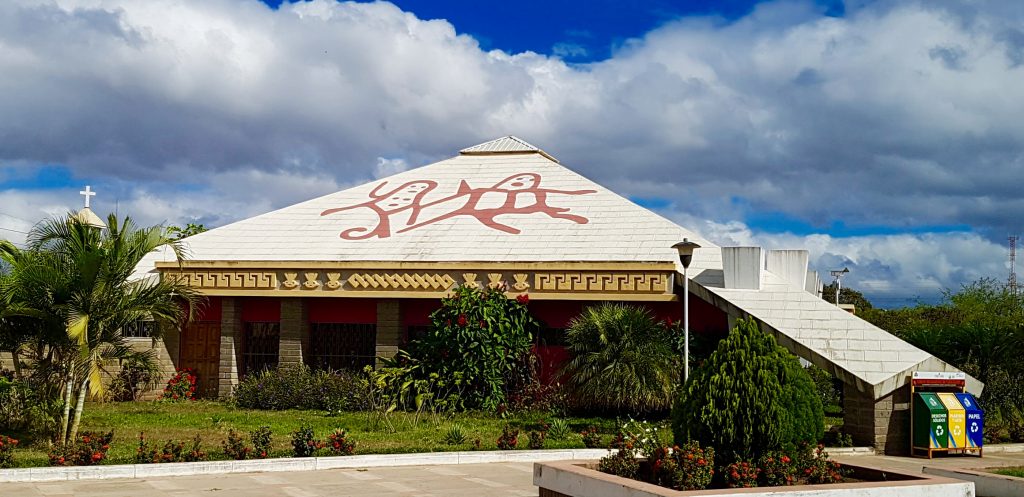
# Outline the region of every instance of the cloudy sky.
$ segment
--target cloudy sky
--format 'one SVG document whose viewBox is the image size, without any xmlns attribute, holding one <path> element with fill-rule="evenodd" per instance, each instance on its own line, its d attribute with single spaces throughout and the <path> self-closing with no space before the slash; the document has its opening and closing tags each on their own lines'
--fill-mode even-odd
<svg viewBox="0 0 1024 497">
<path fill-rule="evenodd" d="M 1024 1 L 748 1 L 704 2 L 526 1 L 504 6 L 465 1 L 411 1 L 359 3 L 234 0 L 5 0 L 0 3 L 0 235 L 18 242 L 38 219 L 81 206 L 80 187 L 93 185 L 96 211 L 128 213 L 145 223 L 200 222 L 215 226 L 447 157 L 466 146 L 512 133 L 559 157 L 562 163 L 723 245 L 757 244 L 771 248 L 808 248 L 819 271 L 849 266 L 848 282 L 887 307 L 936 298 L 940 291 L 985 276 L 1007 278 L 1006 235 L 1022 232 L 1024 151 Z"/>
</svg>

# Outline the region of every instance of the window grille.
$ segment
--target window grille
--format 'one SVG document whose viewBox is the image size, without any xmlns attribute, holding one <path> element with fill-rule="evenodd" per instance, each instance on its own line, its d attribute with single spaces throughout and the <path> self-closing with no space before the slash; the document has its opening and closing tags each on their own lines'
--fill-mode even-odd
<svg viewBox="0 0 1024 497">
<path fill-rule="evenodd" d="M 137 320 L 126 324 L 121 328 L 122 336 L 126 338 L 150 338 L 154 335 L 156 324 L 154 320 Z"/>
<path fill-rule="evenodd" d="M 431 326 L 417 325 L 412 326 L 408 326 L 407 329 L 406 343 L 410 343 L 423 337 L 429 332 Z"/>
<path fill-rule="evenodd" d="M 374 366 L 376 358 L 376 324 L 336 323 L 312 323 L 311 327 L 309 360 L 311 367 L 318 369 L 335 370 L 361 370 L 366 366 Z"/>
<path fill-rule="evenodd" d="M 536 340 L 538 345 L 543 346 L 562 346 L 566 345 L 566 338 L 565 340 L 566 330 L 563 328 L 542 328 L 539 332 Z"/>
<path fill-rule="evenodd" d="M 240 373 L 244 375 L 255 373 L 277 367 L 280 341 L 280 324 L 276 322 L 246 322 L 244 327 L 243 344 L 241 357 L 242 367 Z"/>
</svg>

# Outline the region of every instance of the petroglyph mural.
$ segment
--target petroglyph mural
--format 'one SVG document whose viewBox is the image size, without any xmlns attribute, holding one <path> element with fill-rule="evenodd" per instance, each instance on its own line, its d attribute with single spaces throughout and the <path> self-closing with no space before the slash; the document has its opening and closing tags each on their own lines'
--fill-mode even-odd
<svg viewBox="0 0 1024 497">
<path fill-rule="evenodd" d="M 596 193 L 596 190 L 559 190 L 541 186 L 542 176 L 536 173 L 522 172 L 510 176 L 490 186 L 474 187 L 462 179 L 456 192 L 450 195 L 428 200 L 427 196 L 438 187 L 438 182 L 430 180 L 410 181 L 386 191 L 387 181 L 382 182 L 371 191 L 367 202 L 324 210 L 321 217 L 356 209 L 370 209 L 376 216 L 375 223 L 369 226 L 356 226 L 343 230 L 340 235 L 343 239 L 358 240 L 376 237 L 385 238 L 462 216 L 473 218 L 489 228 L 511 234 L 519 234 L 521 230 L 511 225 L 511 221 L 498 221 L 497 217 L 520 214 L 524 215 L 540 213 L 555 219 L 563 219 L 579 224 L 585 224 L 590 221 L 585 217 L 570 213 L 570 208 L 556 207 L 549 204 L 550 196 L 565 195 L 575 196 Z"/>
</svg>

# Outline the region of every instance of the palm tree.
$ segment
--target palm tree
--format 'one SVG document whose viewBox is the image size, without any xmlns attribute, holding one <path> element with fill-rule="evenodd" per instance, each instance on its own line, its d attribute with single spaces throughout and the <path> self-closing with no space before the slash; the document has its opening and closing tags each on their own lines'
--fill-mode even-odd
<svg viewBox="0 0 1024 497">
<path fill-rule="evenodd" d="M 573 357 L 563 370 L 563 374 L 577 402 L 583 407 L 620 412 L 647 413 L 669 409 L 672 402 L 672 393 L 680 376 L 681 359 L 674 351 L 670 332 L 656 321 L 647 309 L 629 305 L 606 303 L 588 308 L 570 323 L 566 336 L 568 349 Z"/>
<path fill-rule="evenodd" d="M 170 326 L 178 326 L 190 316 L 200 297 L 189 288 L 175 282 L 154 277 L 132 278 L 132 274 L 144 256 L 161 247 L 170 247 L 181 261 L 185 257 L 179 243 L 166 237 L 162 227 L 139 228 L 127 217 L 120 221 L 111 213 L 105 230 L 87 224 L 70 215 L 46 221 L 33 228 L 29 236 L 29 249 L 14 257 L 7 255 L 14 289 L 8 292 L 13 300 L 35 309 L 51 326 L 40 326 L 48 351 L 62 367 L 64 404 L 59 442 L 66 443 L 76 439 L 86 396 L 100 397 L 103 390 L 101 375 L 106 361 L 129 356 L 132 352 L 121 332 L 126 324 L 142 319 L 154 320 L 158 331 Z M 63 337 L 51 336 L 52 323 L 59 323 Z M 76 399 L 72 417 L 72 399 Z"/>
</svg>

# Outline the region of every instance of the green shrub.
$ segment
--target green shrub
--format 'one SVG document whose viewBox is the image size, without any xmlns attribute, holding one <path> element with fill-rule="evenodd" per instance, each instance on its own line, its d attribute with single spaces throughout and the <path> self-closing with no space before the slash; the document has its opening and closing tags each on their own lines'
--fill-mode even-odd
<svg viewBox="0 0 1024 497">
<path fill-rule="evenodd" d="M 222 448 L 223 452 L 228 459 L 241 460 L 249 459 L 249 454 L 253 451 L 252 447 L 247 445 L 242 435 L 233 429 L 229 429 L 226 440 L 222 441 Z"/>
<path fill-rule="evenodd" d="M 255 409 L 280 410 L 293 409 L 312 409 L 330 411 L 352 411 L 363 410 L 367 408 L 365 380 L 359 375 L 345 371 L 315 371 L 303 364 L 285 366 L 249 375 L 242 380 L 234 389 L 232 399 L 239 407 Z"/>
<path fill-rule="evenodd" d="M 152 354 L 135 352 L 126 356 L 121 362 L 121 368 L 118 373 L 111 381 L 107 389 L 107 397 L 113 401 L 139 401 L 144 391 L 157 388 L 161 377 L 161 371 L 157 362 L 151 358 Z"/>
<path fill-rule="evenodd" d="M 748 461 L 736 461 L 723 468 L 724 477 L 727 487 L 732 488 L 749 488 L 756 487 L 760 470 L 756 465 Z"/>
<path fill-rule="evenodd" d="M 253 445 L 253 451 L 254 457 L 261 459 L 269 457 L 272 440 L 272 433 L 269 426 L 261 426 L 250 433 L 250 439 Z"/>
<path fill-rule="evenodd" d="M 507 382 L 509 377 L 523 376 L 531 343 L 532 334 L 538 325 L 527 309 L 528 298 L 509 299 L 501 289 L 478 290 L 464 286 L 454 290 L 452 296 L 442 299 L 442 307 L 431 314 L 431 325 L 426 333 L 397 354 L 393 365 L 406 367 L 412 380 L 430 380 L 434 400 L 459 409 L 495 409 L 506 402 Z"/>
<path fill-rule="evenodd" d="M 739 323 L 684 387 L 673 411 L 673 432 L 678 445 L 695 439 L 703 445 L 715 447 L 722 466 L 738 460 L 757 460 L 764 451 L 778 450 L 804 442 L 815 442 L 823 435 L 824 421 L 820 400 L 812 382 L 795 357 L 775 343 L 774 337 L 762 332 L 752 319 Z"/>
<path fill-rule="evenodd" d="M 45 388 L 37 378 L 17 379 L 0 375 L 0 431 L 7 432 L 27 432 L 37 435 L 41 438 L 49 438 L 56 432 L 59 415 L 63 402 L 60 398 L 48 398 L 46 393 L 52 389 Z"/>
<path fill-rule="evenodd" d="M 668 410 L 672 402 L 672 393 L 680 378 L 681 360 L 674 350 L 672 333 L 655 320 L 647 309 L 630 305 L 606 303 L 599 306 L 589 308 L 571 322 L 566 334 L 567 347 L 573 358 L 565 366 L 563 373 L 573 401 L 578 407 L 588 410 L 608 411 L 636 415 Z"/>
<path fill-rule="evenodd" d="M 444 442 L 449 445 L 460 445 L 466 442 L 467 438 L 464 427 L 458 423 L 453 423 L 449 428 L 444 437 Z"/>
<path fill-rule="evenodd" d="M 545 440 L 547 432 L 545 431 L 530 431 L 528 434 L 528 448 L 534 450 L 543 449 L 545 444 Z"/>
<path fill-rule="evenodd" d="M 551 422 L 548 431 L 548 435 L 555 440 L 565 440 L 569 435 L 571 430 L 567 420 L 560 418 L 554 418 Z"/>
<path fill-rule="evenodd" d="M 791 458 L 783 452 L 775 451 L 769 451 L 762 454 L 758 462 L 758 466 L 761 470 L 761 480 L 762 486 L 787 486 L 796 484 L 796 466 Z"/>
<path fill-rule="evenodd" d="M 598 432 L 597 428 L 592 425 L 579 433 L 586 448 L 600 448 L 602 443 L 602 439 Z"/>
<path fill-rule="evenodd" d="M 632 446 L 628 444 L 616 451 L 600 459 L 598 466 L 598 470 L 602 472 L 626 478 L 635 479 L 638 475 L 640 466 Z"/>
<path fill-rule="evenodd" d="M 291 442 L 293 450 L 293 457 L 311 457 L 320 449 L 324 447 L 324 443 L 320 440 L 316 439 L 312 427 L 304 424 L 298 429 L 292 433 L 292 438 Z"/>
</svg>

